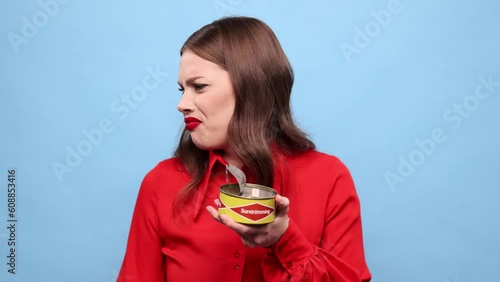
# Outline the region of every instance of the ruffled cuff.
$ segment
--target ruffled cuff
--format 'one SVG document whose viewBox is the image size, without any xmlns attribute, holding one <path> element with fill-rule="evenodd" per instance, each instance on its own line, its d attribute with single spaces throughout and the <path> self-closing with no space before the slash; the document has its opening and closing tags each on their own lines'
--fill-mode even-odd
<svg viewBox="0 0 500 282">
<path fill-rule="evenodd" d="M 281 264 L 288 272 L 292 269 L 302 261 L 310 258 L 316 250 L 316 246 L 310 243 L 295 223 L 290 219 L 288 228 L 278 242 L 274 244 L 271 248 L 272 253 L 278 260 Z"/>
</svg>

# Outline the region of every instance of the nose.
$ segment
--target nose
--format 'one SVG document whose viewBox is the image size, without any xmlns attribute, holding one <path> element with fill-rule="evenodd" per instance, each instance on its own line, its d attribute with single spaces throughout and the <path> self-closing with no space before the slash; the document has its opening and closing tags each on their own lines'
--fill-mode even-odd
<svg viewBox="0 0 500 282">
<path fill-rule="evenodd" d="M 190 113 L 194 111 L 194 105 L 191 99 L 190 98 L 188 93 L 184 93 L 181 98 L 178 104 L 177 105 L 177 110 L 182 113 Z"/>
</svg>

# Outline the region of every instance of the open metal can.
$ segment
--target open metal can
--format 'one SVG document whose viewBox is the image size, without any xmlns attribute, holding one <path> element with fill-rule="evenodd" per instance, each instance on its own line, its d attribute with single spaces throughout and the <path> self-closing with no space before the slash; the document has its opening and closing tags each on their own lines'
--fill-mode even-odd
<svg viewBox="0 0 500 282">
<path fill-rule="evenodd" d="M 220 196 L 221 206 L 218 210 L 219 215 L 224 214 L 228 215 L 236 222 L 246 224 L 265 224 L 274 221 L 275 217 L 275 197 L 277 193 L 274 189 L 264 186 L 256 184 L 246 183 L 240 194 L 240 188 L 238 184 L 225 184 L 220 187 Z"/>
</svg>

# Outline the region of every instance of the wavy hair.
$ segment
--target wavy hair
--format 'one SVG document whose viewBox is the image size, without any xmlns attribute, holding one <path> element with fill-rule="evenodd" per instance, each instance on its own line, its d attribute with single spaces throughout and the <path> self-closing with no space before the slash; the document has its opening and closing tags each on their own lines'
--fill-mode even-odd
<svg viewBox="0 0 500 282">
<path fill-rule="evenodd" d="M 236 101 L 234 113 L 229 124 L 228 133 L 229 144 L 255 178 L 259 184 L 272 187 L 275 177 L 274 173 L 273 146 L 283 154 L 294 155 L 316 148 L 314 144 L 296 125 L 291 114 L 290 99 L 294 77 L 292 68 L 276 36 L 269 26 L 260 20 L 249 17 L 225 17 L 204 26 L 189 37 L 180 50 L 180 56 L 188 49 L 198 56 L 220 66 L 228 72 L 233 86 Z M 184 130 L 174 155 L 181 161 L 184 167 L 191 176 L 191 181 L 179 194 L 173 208 L 178 207 L 196 193 L 196 189 L 202 180 L 208 165 L 208 152 L 197 148 L 192 141 L 188 130 Z"/>
</svg>

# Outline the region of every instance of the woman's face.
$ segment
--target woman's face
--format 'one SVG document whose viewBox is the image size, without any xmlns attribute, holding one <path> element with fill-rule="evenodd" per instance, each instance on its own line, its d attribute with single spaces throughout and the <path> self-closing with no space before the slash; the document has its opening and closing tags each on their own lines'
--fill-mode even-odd
<svg viewBox="0 0 500 282">
<path fill-rule="evenodd" d="M 181 55 L 178 82 L 183 93 L 182 97 L 177 106 L 177 108 L 184 116 L 186 124 L 186 129 L 190 131 L 191 138 L 197 147 L 204 150 L 228 149 L 228 126 L 234 111 L 235 105 L 235 94 L 230 80 L 229 73 L 219 66 L 202 58 L 187 50 Z"/>
</svg>

